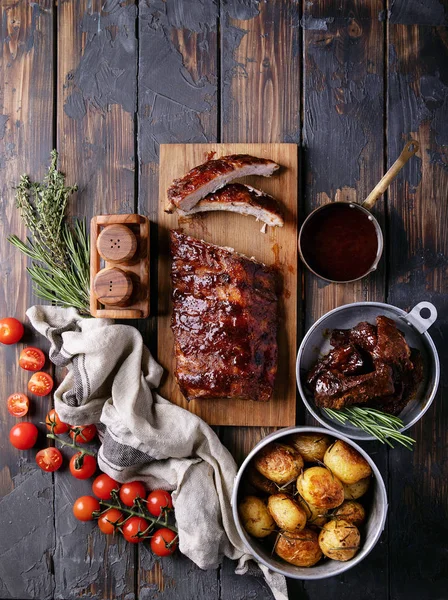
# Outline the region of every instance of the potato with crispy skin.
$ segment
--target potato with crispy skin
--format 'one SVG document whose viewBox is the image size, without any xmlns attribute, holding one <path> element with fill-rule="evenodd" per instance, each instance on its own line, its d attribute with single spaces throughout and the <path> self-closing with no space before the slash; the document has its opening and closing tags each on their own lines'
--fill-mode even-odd
<svg viewBox="0 0 448 600">
<path fill-rule="evenodd" d="M 288 441 L 301 455 L 305 462 L 314 462 L 323 461 L 324 456 L 327 449 L 332 443 L 332 439 L 328 436 L 324 434 L 314 433 L 298 433 L 290 437 Z"/>
<path fill-rule="evenodd" d="M 358 529 L 355 525 L 344 520 L 331 520 L 325 524 L 319 535 L 319 546 L 323 553 L 329 558 L 340 561 L 347 561 L 354 557 L 359 549 L 360 543 L 360 534 Z"/>
<path fill-rule="evenodd" d="M 261 499 L 255 496 L 246 496 L 239 504 L 238 509 L 242 522 L 243 526 L 247 532 L 255 537 L 260 538 L 268 536 L 275 528 L 275 523 L 269 511 L 265 502 Z"/>
<path fill-rule="evenodd" d="M 355 483 L 350 485 L 346 484 L 343 484 L 344 490 L 344 498 L 350 500 L 354 500 L 358 499 L 364 495 L 367 491 L 370 485 L 371 478 L 370 476 L 362 479 Z"/>
<path fill-rule="evenodd" d="M 360 503 L 353 500 L 346 500 L 333 512 L 333 517 L 344 520 L 357 526 L 358 527 L 364 523 L 366 517 L 366 513 L 364 507 Z"/>
<path fill-rule="evenodd" d="M 279 528 L 290 532 L 302 530 L 306 526 L 307 516 L 303 508 L 290 496 L 284 493 L 278 493 L 268 497 L 268 510 Z"/>
<path fill-rule="evenodd" d="M 319 508 L 326 509 L 334 508 L 342 504 L 344 497 L 344 493 L 342 484 L 334 475 L 330 470 L 324 467 L 310 467 L 301 473 L 297 480 L 297 488 L 299 493 L 305 501 Z"/>
<path fill-rule="evenodd" d="M 300 454 L 293 448 L 287 445 L 276 443 L 271 443 L 262 449 L 254 458 L 254 465 L 258 472 L 279 485 L 284 485 L 297 478 L 303 467 L 304 463 Z"/>
<path fill-rule="evenodd" d="M 316 564 L 322 557 L 322 552 L 319 546 L 317 533 L 310 529 L 306 528 L 298 532 L 282 532 L 280 533 L 274 548 L 277 555 L 287 562 L 296 566 L 303 567 L 310 567 Z"/>
<path fill-rule="evenodd" d="M 341 440 L 338 440 L 328 448 L 324 456 L 324 463 L 342 483 L 351 485 L 371 475 L 371 467 L 367 461 L 357 450 L 347 443 Z"/>
<path fill-rule="evenodd" d="M 274 482 L 268 479 L 263 475 L 256 470 L 253 465 L 250 465 L 247 471 L 247 481 L 255 488 L 259 491 L 269 495 L 277 493 L 278 487 Z"/>
<path fill-rule="evenodd" d="M 299 495 L 298 502 L 305 512 L 307 516 L 307 524 L 310 526 L 314 525 L 318 527 L 322 527 L 328 520 L 329 516 L 326 509 L 320 508 L 308 503 L 302 498 Z"/>
</svg>

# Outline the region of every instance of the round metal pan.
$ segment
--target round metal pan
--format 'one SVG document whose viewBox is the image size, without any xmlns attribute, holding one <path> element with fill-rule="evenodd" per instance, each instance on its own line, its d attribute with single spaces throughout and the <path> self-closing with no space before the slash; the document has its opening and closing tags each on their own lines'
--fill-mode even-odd
<svg viewBox="0 0 448 600">
<path fill-rule="evenodd" d="M 437 319 L 437 310 L 430 302 L 420 302 L 408 313 L 397 307 L 387 304 L 372 302 L 360 302 L 341 306 L 327 313 L 312 326 L 303 339 L 298 352 L 296 366 L 297 383 L 300 395 L 309 412 L 325 427 L 354 439 L 361 440 L 375 440 L 373 436 L 349 424 L 342 424 L 331 419 L 314 403 L 313 395 L 305 383 L 306 375 L 320 357 L 328 353 L 331 348 L 329 340 L 331 330 L 351 328 L 363 320 L 375 324 L 377 316 L 384 315 L 394 320 L 404 335 L 409 346 L 420 351 L 423 359 L 424 377 L 415 397 L 404 409 L 400 415 L 404 425 L 401 431 L 408 429 L 418 421 L 430 407 L 438 389 L 440 374 L 440 366 L 438 354 L 434 343 L 427 330 Z M 427 313 L 424 317 L 422 311 Z"/>
</svg>

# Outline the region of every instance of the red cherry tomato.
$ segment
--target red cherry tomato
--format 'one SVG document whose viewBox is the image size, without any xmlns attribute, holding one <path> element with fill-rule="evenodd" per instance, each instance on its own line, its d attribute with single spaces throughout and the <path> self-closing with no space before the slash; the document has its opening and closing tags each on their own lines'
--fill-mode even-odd
<svg viewBox="0 0 448 600">
<path fill-rule="evenodd" d="M 114 534 L 118 525 L 123 519 L 123 513 L 117 509 L 111 508 L 101 515 L 98 519 L 98 526 L 104 534 L 109 535 Z"/>
<path fill-rule="evenodd" d="M 21 393 L 14 393 L 8 397 L 7 403 L 7 407 L 9 412 L 12 416 L 18 417 L 22 417 L 26 415 L 29 409 L 29 400 L 27 396 Z"/>
<path fill-rule="evenodd" d="M 82 444 L 90 442 L 95 436 L 97 432 L 96 426 L 92 423 L 91 425 L 73 426 L 70 432 L 70 437 L 78 444 Z"/>
<path fill-rule="evenodd" d="M 172 499 L 170 493 L 164 490 L 159 489 L 153 491 L 148 495 L 147 502 L 147 508 L 151 515 L 158 517 L 162 514 L 167 510 L 173 510 L 173 504 Z"/>
<path fill-rule="evenodd" d="M 0 343 L 7 345 L 15 344 L 23 337 L 24 333 L 24 328 L 21 322 L 14 318 L 5 318 L 0 320 Z"/>
<path fill-rule="evenodd" d="M 32 423 L 28 422 L 21 422 L 12 427 L 10 431 L 9 438 L 11 443 L 15 448 L 23 450 L 32 448 L 35 444 L 37 440 L 38 434 L 38 430 L 36 426 Z"/>
<path fill-rule="evenodd" d="M 85 454 L 81 460 L 82 452 L 79 452 L 72 456 L 69 465 L 71 474 L 78 479 L 87 479 L 91 477 L 95 473 L 97 464 L 95 459 L 93 456 Z"/>
<path fill-rule="evenodd" d="M 144 533 L 149 526 L 148 522 L 144 519 L 140 517 L 135 516 L 128 519 L 124 525 L 123 524 L 122 531 L 123 536 L 129 543 L 139 543 L 149 536 L 149 532 Z"/>
<path fill-rule="evenodd" d="M 118 491 L 121 485 L 106 474 L 101 474 L 94 480 L 92 486 L 92 490 L 95 495 L 102 500 L 109 500 L 112 498 L 111 493 L 114 490 Z"/>
<path fill-rule="evenodd" d="M 146 494 L 146 490 L 144 484 L 139 481 L 134 481 L 132 482 L 126 483 L 121 486 L 119 494 L 120 499 L 127 507 L 132 507 L 136 498 L 144 499 Z"/>
<path fill-rule="evenodd" d="M 177 548 L 178 544 L 177 538 L 177 534 L 171 530 L 167 528 L 162 528 L 157 530 L 154 535 L 151 539 L 150 545 L 152 550 L 154 554 L 161 557 L 168 556 L 174 553 Z"/>
<path fill-rule="evenodd" d="M 48 374 L 44 372 L 39 371 L 39 372 L 34 373 L 28 383 L 28 390 L 32 393 L 38 396 L 45 396 L 49 394 L 53 388 L 54 383 L 52 377 Z"/>
<path fill-rule="evenodd" d="M 62 465 L 63 459 L 61 452 L 56 448 L 52 447 L 48 447 L 39 451 L 36 455 L 36 461 L 39 467 L 43 470 L 47 472 L 53 472 L 59 469 Z"/>
<path fill-rule="evenodd" d="M 61 421 L 58 415 L 55 410 L 56 409 L 51 409 L 47 415 L 45 420 L 47 428 L 51 431 L 52 429 L 54 434 L 61 434 L 65 433 L 70 429 L 70 425 Z"/>
<path fill-rule="evenodd" d="M 93 512 L 100 510 L 100 505 L 97 499 L 91 496 L 86 495 L 79 498 L 74 502 L 73 509 L 73 513 L 76 518 L 81 521 L 90 521 L 94 519 Z"/>
<path fill-rule="evenodd" d="M 44 354 L 42 350 L 38 348 L 29 346 L 23 349 L 22 350 L 19 357 L 19 365 L 22 369 L 30 371 L 37 371 L 41 370 L 44 366 L 46 360 Z"/>
</svg>

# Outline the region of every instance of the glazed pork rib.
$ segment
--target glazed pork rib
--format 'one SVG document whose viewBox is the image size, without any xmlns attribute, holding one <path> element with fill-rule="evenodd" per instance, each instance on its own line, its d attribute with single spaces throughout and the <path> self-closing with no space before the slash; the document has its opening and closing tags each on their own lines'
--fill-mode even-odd
<svg viewBox="0 0 448 600">
<path fill-rule="evenodd" d="M 170 231 L 170 237 L 172 259 L 173 311 L 171 324 L 175 339 L 176 377 L 182 393 L 188 400 L 204 398 L 212 399 L 233 398 L 268 401 L 272 396 L 277 367 L 277 276 L 274 270 L 256 261 L 242 256 L 229 249 L 210 244 L 175 231 Z"/>
<path fill-rule="evenodd" d="M 261 191 L 246 185 L 237 183 L 227 185 L 202 199 L 189 211 L 177 210 L 181 216 L 189 216 L 200 212 L 217 211 L 226 211 L 235 212 L 246 215 L 251 215 L 270 226 L 283 227 L 284 221 L 276 201 L 273 197 Z"/>
<path fill-rule="evenodd" d="M 215 192 L 237 178 L 253 175 L 271 176 L 279 168 L 278 164 L 271 160 L 244 154 L 237 154 L 222 157 L 218 159 L 209 160 L 189 171 L 184 177 L 174 180 L 167 192 L 168 204 L 165 210 L 171 212 L 177 208 L 188 212 L 202 199 L 209 194 Z"/>
</svg>

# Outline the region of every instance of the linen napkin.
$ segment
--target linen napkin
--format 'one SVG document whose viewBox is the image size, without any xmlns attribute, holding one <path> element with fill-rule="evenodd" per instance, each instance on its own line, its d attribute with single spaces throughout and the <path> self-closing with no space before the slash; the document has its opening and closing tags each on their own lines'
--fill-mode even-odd
<svg viewBox="0 0 448 600">
<path fill-rule="evenodd" d="M 67 367 L 67 374 L 54 394 L 55 408 L 62 421 L 75 425 L 96 423 L 102 444 L 98 453 L 98 463 L 101 470 L 119 482 L 142 480 L 149 489 L 162 488 L 172 491 L 179 537 L 179 550 L 202 569 L 216 568 L 224 556 L 239 561 L 236 572 L 240 574 L 247 572 L 252 557 L 247 553 L 233 521 L 230 499 L 237 468 L 231 455 L 210 427 L 200 418 L 163 398 L 153 390 L 159 386 L 163 371 L 144 344 L 141 334 L 134 327 L 117 324 L 107 319 L 82 318 L 76 309 L 47 306 L 33 306 L 26 313 L 33 327 L 50 341 L 50 359 L 57 367 Z M 259 564 L 276 600 L 287 600 L 286 578 Z"/>
</svg>

